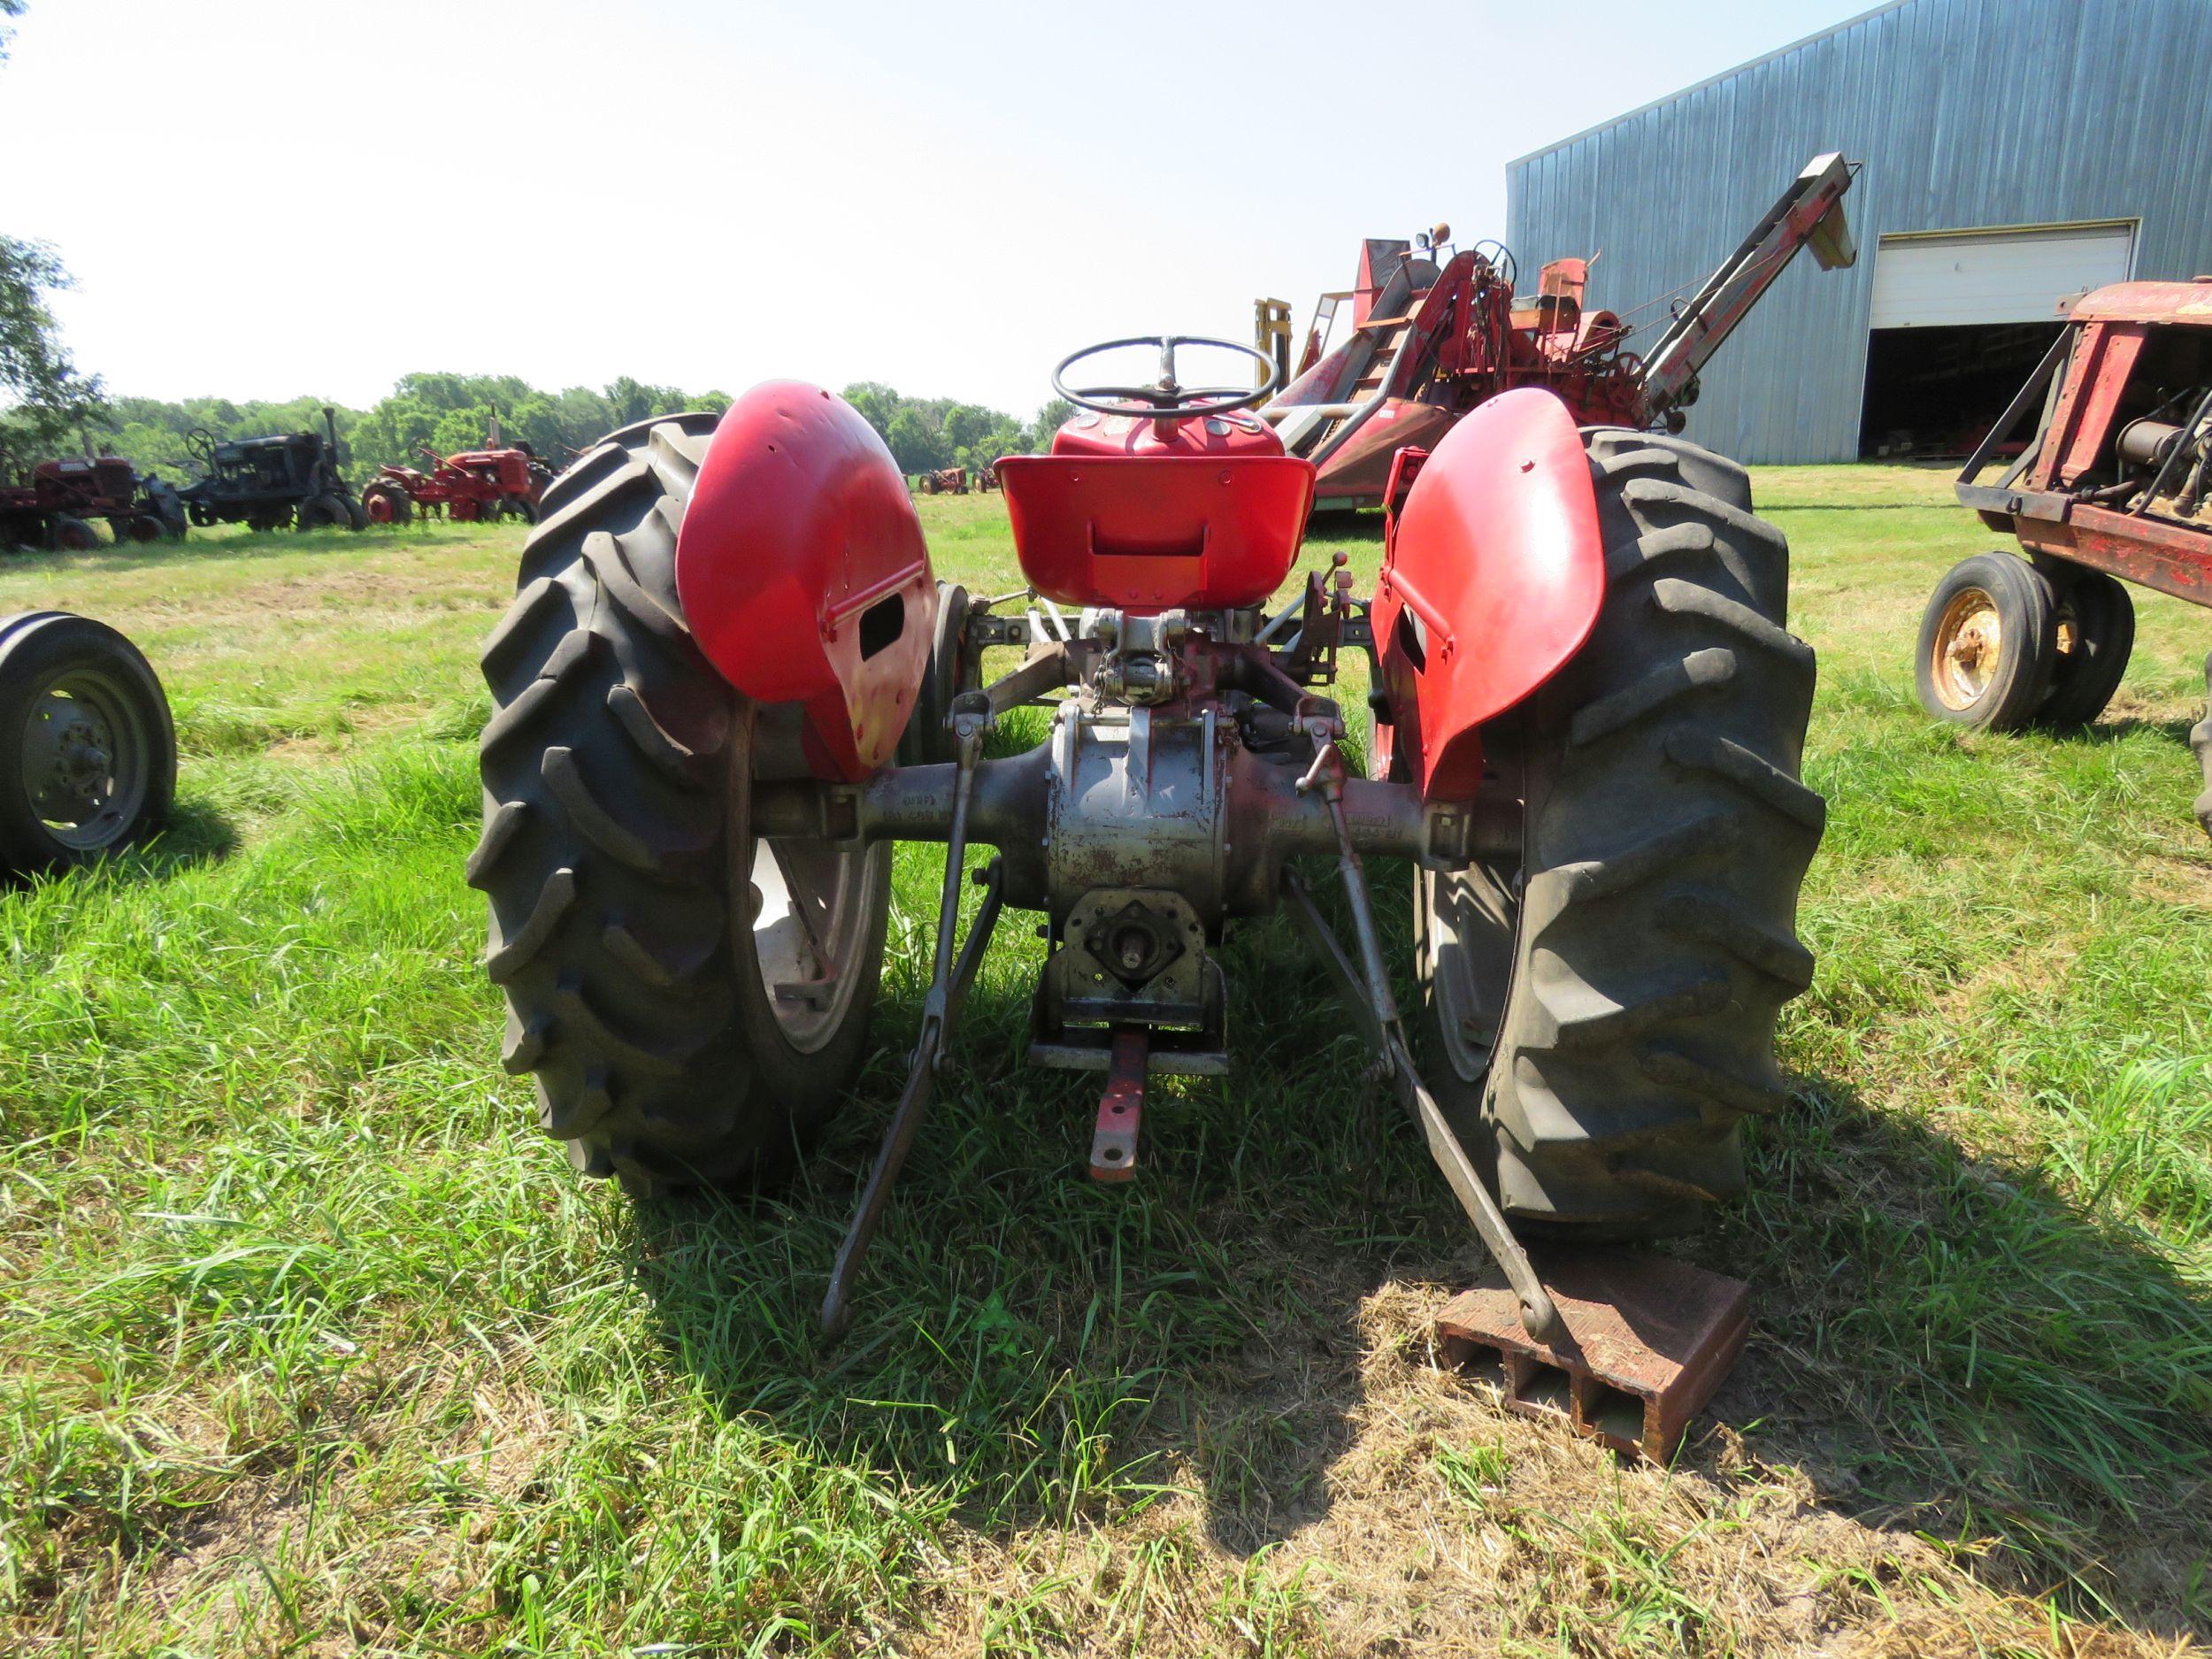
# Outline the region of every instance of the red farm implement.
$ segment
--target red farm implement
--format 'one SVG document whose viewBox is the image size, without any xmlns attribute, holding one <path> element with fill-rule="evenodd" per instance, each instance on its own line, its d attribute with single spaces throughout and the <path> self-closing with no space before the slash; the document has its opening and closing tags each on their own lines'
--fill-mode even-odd
<svg viewBox="0 0 2212 1659">
<path fill-rule="evenodd" d="M 853 1318 L 856 1279 L 941 1072 L 985 949 L 1005 908 L 1038 911 L 1048 946 L 1030 1006 L 1031 1060 L 1103 1076 L 1089 1172 L 1108 1180 L 1142 1173 L 1148 1078 L 1231 1068 L 1225 935 L 1276 909 L 1288 911 L 1503 1278 L 1498 1294 L 1455 1305 L 1454 1351 L 1495 1357 L 1512 1401 L 1661 1456 L 1742 1339 L 1740 1287 L 1612 1246 L 1688 1227 L 1743 1186 L 1738 1122 L 1786 1098 L 1772 1047 L 1777 1011 L 1812 975 L 1793 910 L 1825 809 L 1797 773 L 1816 672 L 1812 650 L 1786 632 L 1787 546 L 1751 509 L 1743 469 L 1671 435 L 1601 426 L 1546 388 L 1504 388 L 1445 432 L 1389 516 L 1380 581 L 1363 601 L 1340 558 L 1289 588 L 1317 475 L 1252 408 L 1272 386 L 1181 384 L 1178 352 L 1251 348 L 1171 336 L 1111 344 L 1155 355 L 1120 384 L 1052 378 L 1076 411 L 1043 452 L 995 465 L 1027 591 L 989 601 L 936 579 L 906 480 L 861 415 L 826 390 L 788 380 L 756 387 L 724 414 L 659 418 L 617 432 L 555 481 L 483 665 L 496 706 L 480 742 L 486 827 L 467 873 L 492 906 L 488 971 L 508 1001 L 504 1066 L 535 1075 L 541 1122 L 582 1170 L 646 1196 L 689 1184 L 772 1178 L 854 1093 L 882 979 L 895 842 L 944 848 L 930 976 L 904 1084 L 826 1288 L 821 1322 L 834 1335 Z M 1348 758 L 1337 667 L 1354 650 L 1368 658 L 1378 737 L 1364 774 Z M 1367 883 L 1377 860 L 1412 867 L 1412 939 L 1386 941 Z M 1005 753 L 1010 714 L 1041 706 L 1046 734 Z M 1391 964 L 1409 949 L 1419 1000 L 1400 1006 Z M 1332 875 L 1349 938 L 1316 900 Z"/>
<path fill-rule="evenodd" d="M 1348 507 L 1381 505 L 1396 453 L 1406 447 L 1432 448 L 1455 422 L 1488 398 L 1517 387 L 1541 387 L 1563 399 L 1580 424 L 1680 429 L 1698 391 L 1697 373 L 1802 246 L 1809 244 L 1824 269 L 1850 265 L 1855 257 L 1840 205 L 1853 171 L 1839 154 L 1816 157 L 1643 354 L 1627 349 L 1632 332 L 1614 311 L 1584 309 L 1589 260 L 1563 258 L 1543 267 L 1535 295 L 1518 295 L 1513 256 L 1494 242 L 1448 253 L 1447 226 L 1418 239 L 1367 239 L 1354 289 L 1322 296 L 1294 378 L 1261 411 L 1291 453 L 1316 464 L 1319 504 Z M 1255 306 L 1259 344 L 1279 362 L 1287 361 L 1288 307 L 1263 299 Z M 1351 336 L 1332 350 L 1327 343 L 1339 305 L 1350 302 Z"/>
<path fill-rule="evenodd" d="M 128 460 L 108 457 L 52 459 L 37 465 L 15 484 L 0 486 L 0 546 L 83 552 L 99 544 L 95 523 L 105 519 L 117 543 L 182 538 L 186 526 L 185 511 L 174 489 L 156 477 L 139 474 Z"/>
<path fill-rule="evenodd" d="M 970 491 L 970 475 L 966 467 L 952 466 L 922 472 L 916 477 L 915 487 L 921 493 L 932 495 L 943 494 L 965 495 Z"/>
<path fill-rule="evenodd" d="M 2117 690 L 2134 642 L 2134 612 L 2124 581 L 2212 607 L 2212 277 L 2188 282 L 2129 282 L 2093 290 L 2076 304 L 2057 342 L 1964 466 L 1955 486 L 1959 500 L 2014 545 L 1961 561 L 1939 582 L 1924 615 L 1915 657 L 1920 701 L 1939 720 L 1992 729 L 2078 726 L 2093 720 Z M 2212 834 L 2212 711 L 2191 735 L 2207 776 L 2195 811 Z M 2040 413 L 2016 459 L 1991 484 L 1981 480 L 2001 450 L 2010 450 L 2032 410 Z M 2208 696 L 2212 698 L 2212 657 L 2207 657 Z"/>
<path fill-rule="evenodd" d="M 426 444 L 419 451 L 430 464 L 428 472 L 386 464 L 363 491 L 362 501 L 371 524 L 403 523 L 419 518 L 446 517 L 459 522 L 487 521 L 511 515 L 534 523 L 541 493 L 553 474 L 527 443 L 441 456 Z"/>
</svg>

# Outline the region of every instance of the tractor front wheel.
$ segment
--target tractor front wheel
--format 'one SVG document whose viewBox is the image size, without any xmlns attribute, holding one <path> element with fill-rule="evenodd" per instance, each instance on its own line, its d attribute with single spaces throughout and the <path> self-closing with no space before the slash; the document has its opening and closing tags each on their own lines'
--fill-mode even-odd
<svg viewBox="0 0 2212 1659">
<path fill-rule="evenodd" d="M 50 541 L 56 550 L 72 552 L 91 551 L 99 546 L 99 538 L 91 523 L 82 518 L 69 515 L 57 515 L 50 520 Z"/>
<path fill-rule="evenodd" d="M 1793 931 L 1798 889 L 1824 826 L 1824 802 L 1799 778 L 1816 669 L 1812 649 L 1786 632 L 1787 547 L 1780 531 L 1753 515 L 1744 470 L 1678 438 L 1603 428 L 1586 439 L 1607 553 L 1608 592 L 1589 642 L 1552 680 L 1483 733 L 1489 787 L 1526 803 L 1520 856 L 1417 876 L 1416 958 L 1435 1094 L 1509 1214 L 1536 1231 L 1596 1240 L 1685 1232 L 1742 1187 L 1741 1118 L 1774 1112 L 1789 1098 L 1773 1052 L 1778 1008 L 1809 985 L 1814 961 Z"/>
<path fill-rule="evenodd" d="M 649 420 L 613 434 L 552 486 L 522 557 L 517 598 L 485 647 L 482 667 L 496 707 L 480 743 L 486 826 L 466 874 L 491 902 L 488 971 L 508 1001 L 505 1069 L 535 1074 L 540 1123 L 586 1174 L 617 1177 L 639 1196 L 695 1182 L 772 1178 L 840 1106 L 859 1070 L 880 972 L 889 906 L 890 851 L 755 837 L 748 804 L 755 777 L 799 775 L 796 710 L 752 705 L 721 680 L 692 640 L 675 588 L 675 535 L 717 418 L 690 414 Z"/>
</svg>

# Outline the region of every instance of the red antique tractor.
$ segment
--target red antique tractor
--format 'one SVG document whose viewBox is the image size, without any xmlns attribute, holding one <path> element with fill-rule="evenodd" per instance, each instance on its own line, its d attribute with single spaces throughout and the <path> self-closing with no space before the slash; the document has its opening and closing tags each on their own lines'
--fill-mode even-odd
<svg viewBox="0 0 2212 1659">
<path fill-rule="evenodd" d="M 1003 907 L 1040 911 L 1049 948 L 1031 1006 L 1031 1059 L 1104 1074 L 1089 1172 L 1109 1181 L 1137 1172 L 1148 1076 L 1223 1073 L 1232 1064 L 1224 935 L 1279 906 L 1294 916 L 1505 1279 L 1446 1332 L 1505 1363 L 1511 1399 L 1616 1445 L 1663 1453 L 1743 1338 L 1742 1287 L 1656 1256 L 1558 1247 L 1677 1232 L 1741 1188 L 1739 1122 L 1788 1098 L 1773 1052 L 1777 1010 L 1812 977 L 1793 910 L 1825 809 L 1799 776 L 1815 654 L 1786 629 L 1788 555 L 1782 534 L 1753 515 L 1744 470 L 1673 436 L 1578 423 L 1551 389 L 1505 389 L 1453 426 L 1402 491 L 1372 597 L 1356 599 L 1340 557 L 1275 607 L 1312 507 L 1317 470 L 1250 409 L 1271 387 L 1181 384 L 1178 352 L 1251 348 L 1171 336 L 1128 342 L 1157 352 L 1157 376 L 1107 384 L 1052 377 L 1076 412 L 1044 452 L 996 463 L 1028 594 L 993 603 L 936 580 L 905 480 L 867 422 L 832 393 L 790 380 L 756 387 L 725 414 L 661 417 L 618 431 L 556 481 L 482 665 L 496 706 L 480 741 L 486 828 L 466 873 L 491 901 L 488 970 L 508 1000 L 504 1067 L 535 1077 L 540 1122 L 581 1170 L 647 1196 L 688 1184 L 773 1177 L 853 1094 L 882 977 L 895 842 L 945 848 L 931 978 L 906 1082 L 829 1280 L 821 1318 L 834 1334 Z M 1416 1007 L 1399 1006 L 1365 872 L 1378 859 L 1414 867 Z M 1333 686 L 1345 651 L 1369 658 L 1377 736 L 1367 776 L 1354 769 Z M 1025 752 L 987 756 L 986 742 L 1016 709 L 1042 703 L 1049 732 Z M 1333 870 L 1351 925 L 1348 946 L 1316 902 L 1312 883 Z M 986 651 L 1008 645 L 1020 664 L 987 675 Z M 957 926 L 971 880 L 981 892 L 964 942 Z"/>
<path fill-rule="evenodd" d="M 1962 560 L 1939 582 L 1924 614 L 1915 657 L 1921 703 L 1939 720 L 1988 729 L 2082 726 L 2094 720 L 2117 690 L 2134 642 L 2134 611 L 2123 580 L 2212 607 L 2212 276 L 2188 282 L 2129 282 L 2094 290 L 2078 302 L 2048 354 L 1966 464 L 1955 487 L 1960 501 L 2016 544 Z M 2190 736 L 2206 775 L 2194 811 L 2212 834 L 2212 710 Z M 2008 449 L 2032 408 L 2041 411 L 2029 441 L 1993 485 L 1979 481 L 2001 449 Z M 2207 657 L 2208 699 L 2212 701 L 2212 655 Z"/>
<path fill-rule="evenodd" d="M 1321 296 L 1294 376 L 1259 412 L 1276 427 L 1289 452 L 1316 463 L 1319 503 L 1343 508 L 1382 505 L 1394 457 L 1406 447 L 1432 448 L 1456 420 L 1499 392 L 1515 386 L 1544 385 L 1565 400 L 1585 423 L 1681 428 L 1699 391 L 1698 373 L 1804 245 L 1824 269 L 1850 265 L 1855 257 L 1841 206 L 1855 170 L 1839 153 L 1816 157 L 1692 298 L 1674 307 L 1667 326 L 1642 354 L 1628 349 L 1635 331 L 1617 312 L 1584 307 L 1590 260 L 1561 258 L 1543 267 L 1535 295 L 1518 293 L 1513 255 L 1495 242 L 1449 253 L 1448 225 L 1417 240 L 1371 238 L 1363 242 L 1355 288 Z M 1279 366 L 1288 369 L 1289 309 L 1282 301 L 1256 302 L 1256 342 Z M 1349 302 L 1352 328 L 1342 345 L 1326 349 L 1340 303 Z"/>
<path fill-rule="evenodd" d="M 58 458 L 37 464 L 15 484 L 0 485 L 0 548 L 16 546 L 66 551 L 85 551 L 99 545 L 95 522 L 105 518 L 117 543 L 182 538 L 186 528 L 185 509 L 175 490 L 156 476 L 139 474 L 129 461 L 111 456 Z"/>
<path fill-rule="evenodd" d="M 960 465 L 923 472 L 916 476 L 916 487 L 919 492 L 931 495 L 946 494 L 964 495 L 970 492 L 970 478 L 967 469 Z"/>
<path fill-rule="evenodd" d="M 431 465 L 428 472 L 386 464 L 363 491 L 362 501 L 371 524 L 404 523 L 417 518 L 449 517 L 457 522 L 487 521 L 511 515 L 535 523 L 542 491 L 553 473 L 526 442 L 514 446 L 460 452 L 442 457 L 426 443 L 419 451 Z"/>
</svg>

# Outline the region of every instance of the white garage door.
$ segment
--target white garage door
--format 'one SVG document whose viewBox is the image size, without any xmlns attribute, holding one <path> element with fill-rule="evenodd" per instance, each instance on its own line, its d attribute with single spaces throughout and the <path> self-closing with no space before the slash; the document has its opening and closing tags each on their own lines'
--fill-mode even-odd
<svg viewBox="0 0 2212 1659">
<path fill-rule="evenodd" d="M 2109 223 L 2041 227 L 2026 230 L 1883 237 L 1878 244 L 1870 325 L 1874 329 L 2053 321 L 2063 314 L 2062 303 L 2090 288 L 2128 279 L 2131 266 L 2132 226 Z"/>
</svg>

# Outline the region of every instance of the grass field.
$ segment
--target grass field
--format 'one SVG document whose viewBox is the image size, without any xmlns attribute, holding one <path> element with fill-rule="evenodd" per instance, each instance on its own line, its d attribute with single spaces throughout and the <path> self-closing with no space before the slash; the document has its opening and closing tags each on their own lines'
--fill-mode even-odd
<svg viewBox="0 0 2212 1659">
<path fill-rule="evenodd" d="M 0 564 L 0 611 L 61 604 L 127 630 L 165 676 L 186 755 L 180 814 L 162 844 L 115 867 L 0 896 L 0 1652 L 182 1656 L 372 1654 L 2166 1654 L 2212 1628 L 2212 850 L 2189 815 L 2206 613 L 2139 595 L 2142 634 L 2122 696 L 2089 733 L 1967 738 L 1931 726 L 1913 701 L 1907 657 L 1924 594 L 1952 560 L 1986 545 L 1938 472 L 1811 467 L 1755 478 L 1797 552 L 1793 625 L 1824 656 L 1808 768 L 1832 808 L 1801 918 L 1821 971 L 1785 1024 L 1794 1108 L 1753 1128 L 1754 1196 L 1686 1251 L 1755 1286 L 1747 1357 L 1670 1472 L 1630 1468 L 1516 1417 L 1430 1363 L 1428 1317 L 1479 1258 L 1410 1130 L 1370 1112 L 1361 1049 L 1285 921 L 1232 941 L 1235 1078 L 1156 1087 L 1141 1181 L 1114 1189 L 1079 1180 L 1096 1084 L 1025 1066 L 1025 1002 L 1040 946 L 1007 927 L 880 1241 L 849 1344 L 818 1352 L 811 1312 L 918 1019 L 937 875 L 926 851 L 902 857 L 878 1062 L 809 1180 L 787 1194 L 639 1207 L 575 1178 L 495 1059 L 501 1013 L 479 969 L 483 909 L 459 873 L 477 829 L 473 736 L 489 709 L 473 657 L 510 586 L 520 531 L 446 526 L 359 536 L 198 536 L 185 548 Z M 987 588 L 1016 585 L 995 498 L 925 500 L 940 570 Z M 1403 879 L 1383 884 L 1386 926 L 1407 936 Z M 1341 542 L 1364 580 L 1379 551 L 1365 533 Z"/>
</svg>

